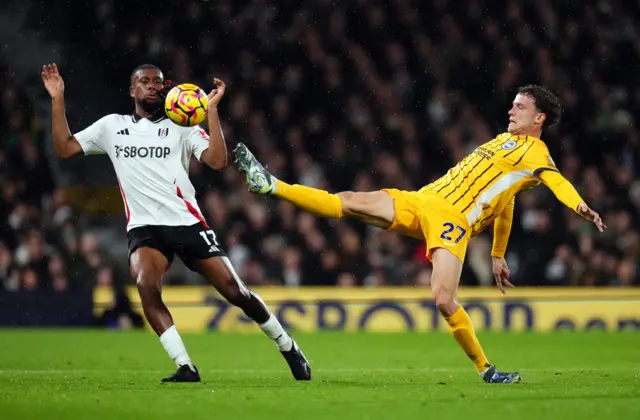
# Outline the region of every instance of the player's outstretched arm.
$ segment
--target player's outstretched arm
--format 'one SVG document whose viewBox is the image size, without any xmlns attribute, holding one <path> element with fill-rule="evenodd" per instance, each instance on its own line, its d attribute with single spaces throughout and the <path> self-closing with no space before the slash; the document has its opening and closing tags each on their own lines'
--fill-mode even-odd
<svg viewBox="0 0 640 420">
<path fill-rule="evenodd" d="M 64 98 L 64 82 L 60 75 L 56 64 L 44 65 L 42 71 L 42 79 L 45 87 L 49 93 L 52 99 L 52 132 L 54 140 L 54 149 L 57 155 L 62 158 L 68 158 L 76 155 L 82 153 L 82 147 L 72 134 L 69 129 L 66 117 Z"/>
<path fill-rule="evenodd" d="M 497 285 L 501 292 L 505 295 L 505 286 L 513 288 L 513 284 L 509 282 L 510 272 L 505 259 L 505 255 L 513 221 L 515 202 L 515 195 L 509 202 L 503 211 L 498 216 L 494 222 L 494 234 L 492 252 L 491 252 L 493 263 L 493 274 Z"/>
<path fill-rule="evenodd" d="M 212 169 L 221 170 L 227 166 L 228 160 L 226 143 L 224 137 L 219 118 L 217 107 L 225 92 L 226 86 L 222 80 L 215 78 L 214 80 L 215 88 L 208 94 L 209 104 L 208 111 L 209 141 L 209 147 L 202 154 L 200 160 L 206 162 Z"/>
<path fill-rule="evenodd" d="M 573 210 L 584 218 L 594 223 L 601 233 L 606 227 L 598 213 L 591 209 L 581 197 L 572 184 L 558 172 L 552 171 L 543 171 L 538 176 L 543 183 L 549 187 L 556 197 L 565 205 Z"/>
</svg>

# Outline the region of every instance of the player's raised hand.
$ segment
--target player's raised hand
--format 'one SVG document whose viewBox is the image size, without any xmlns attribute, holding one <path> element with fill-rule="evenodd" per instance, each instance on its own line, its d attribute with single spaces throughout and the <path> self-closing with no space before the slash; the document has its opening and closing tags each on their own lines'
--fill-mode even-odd
<svg viewBox="0 0 640 420">
<path fill-rule="evenodd" d="M 511 273 L 504 258 L 493 257 L 493 275 L 497 285 L 500 290 L 502 294 L 506 294 L 505 286 L 512 288 L 516 287 L 509 281 L 509 278 Z"/>
<path fill-rule="evenodd" d="M 581 216 L 590 221 L 593 222 L 601 233 L 607 226 L 603 222 L 600 216 L 585 203 L 583 202 L 578 205 L 578 211 Z"/>
<path fill-rule="evenodd" d="M 52 98 L 56 98 L 64 93 L 64 81 L 60 75 L 56 63 L 52 64 L 44 65 L 42 71 L 42 79 L 45 87 L 49 93 Z"/>
<path fill-rule="evenodd" d="M 215 107 L 220 101 L 225 94 L 226 86 L 224 82 L 220 79 L 214 78 L 214 83 L 216 87 L 209 93 L 208 97 L 209 101 L 209 105 Z"/>
</svg>

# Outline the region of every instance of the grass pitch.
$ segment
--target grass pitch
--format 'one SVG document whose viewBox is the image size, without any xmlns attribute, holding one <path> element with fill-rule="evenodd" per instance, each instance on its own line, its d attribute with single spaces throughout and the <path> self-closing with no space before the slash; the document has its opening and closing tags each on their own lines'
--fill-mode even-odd
<svg viewBox="0 0 640 420">
<path fill-rule="evenodd" d="M 199 384 L 159 384 L 159 379 L 175 370 L 156 337 L 148 332 L 0 330 L 0 418 L 5 419 L 280 419 L 473 419 L 496 418 L 529 419 L 593 419 L 640 418 L 640 335 L 632 333 L 482 334 L 480 338 L 491 361 L 503 369 L 520 370 L 525 381 L 515 385 L 488 385 L 481 381 L 471 364 L 448 334 L 343 334 L 339 333 L 297 334 L 296 338 L 312 364 L 313 380 L 307 383 L 295 383 L 274 344 L 260 334 L 251 335 L 209 334 L 182 336 L 204 380 Z"/>
</svg>

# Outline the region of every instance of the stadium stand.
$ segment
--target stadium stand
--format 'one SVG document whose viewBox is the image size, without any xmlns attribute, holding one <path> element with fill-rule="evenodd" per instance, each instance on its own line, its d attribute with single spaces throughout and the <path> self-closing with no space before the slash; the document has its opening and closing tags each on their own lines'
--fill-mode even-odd
<svg viewBox="0 0 640 420">
<path fill-rule="evenodd" d="M 562 125 L 543 135 L 561 171 L 603 217 L 609 228 L 603 235 L 559 203 L 544 186 L 519 196 L 507 257 L 516 285 L 640 285 L 638 216 L 640 208 L 640 140 L 635 120 L 640 113 L 640 87 L 635 82 L 640 61 L 640 38 L 637 33 L 638 8 L 622 0 L 587 5 L 567 0 L 503 1 L 488 10 L 478 1 L 379 2 L 279 1 L 277 7 L 265 1 L 187 1 L 177 9 L 160 0 L 152 3 L 109 0 L 76 5 L 77 20 L 54 2 L 32 6 L 26 23 L 34 29 L 45 16 L 60 23 L 46 37 L 68 45 L 59 64 L 67 86 L 75 86 L 69 123 L 75 132 L 101 113 L 132 112 L 127 92 L 129 73 L 138 64 L 150 61 L 164 69 L 169 80 L 194 82 L 208 89 L 214 74 L 230 86 L 221 108 L 228 143 L 247 142 L 274 173 L 285 179 L 331 190 L 371 190 L 383 187 L 416 188 L 431 181 L 480 144 L 505 129 L 508 107 L 519 85 L 533 83 L 547 84 L 559 94 L 566 106 Z M 111 188 L 116 184 L 102 157 L 75 158 L 100 163 L 92 169 L 78 164 L 58 165 L 45 144 L 51 141 L 45 114 L 38 107 L 47 92 L 36 98 L 25 93 L 25 84 L 12 77 L 11 57 L 4 57 L 2 76 L 2 123 L 0 276 L 5 290 L 62 290 L 128 281 L 123 217 L 108 214 L 122 211 L 121 204 L 99 207 L 83 218 L 76 189 L 88 177 L 94 186 Z M 430 268 L 421 243 L 345 221 L 328 222 L 300 212 L 288 204 L 249 195 L 239 173 L 231 167 L 217 174 L 194 161 L 191 170 L 203 210 L 242 277 L 250 284 L 369 286 L 430 284 Z M 472 240 L 462 280 L 467 285 L 491 286 L 491 231 Z M 169 274 L 172 283 L 201 281 L 176 265 Z M 84 86 L 92 93 L 80 97 Z"/>
</svg>

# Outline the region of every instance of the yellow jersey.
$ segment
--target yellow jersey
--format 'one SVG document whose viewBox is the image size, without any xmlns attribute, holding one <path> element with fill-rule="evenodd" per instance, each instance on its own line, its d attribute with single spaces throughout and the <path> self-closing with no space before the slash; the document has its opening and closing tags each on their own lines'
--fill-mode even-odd
<svg viewBox="0 0 640 420">
<path fill-rule="evenodd" d="M 478 147 L 469 155 L 439 179 L 423 188 L 419 191 L 435 193 L 445 199 L 466 218 L 472 235 L 477 234 L 490 225 L 508 206 L 519 192 L 538 186 L 541 182 L 539 176 L 544 170 L 559 173 L 546 145 L 542 140 L 531 136 L 515 136 L 504 132 L 492 140 Z M 581 200 L 574 189 L 569 200 L 562 200 L 572 206 Z"/>
</svg>

